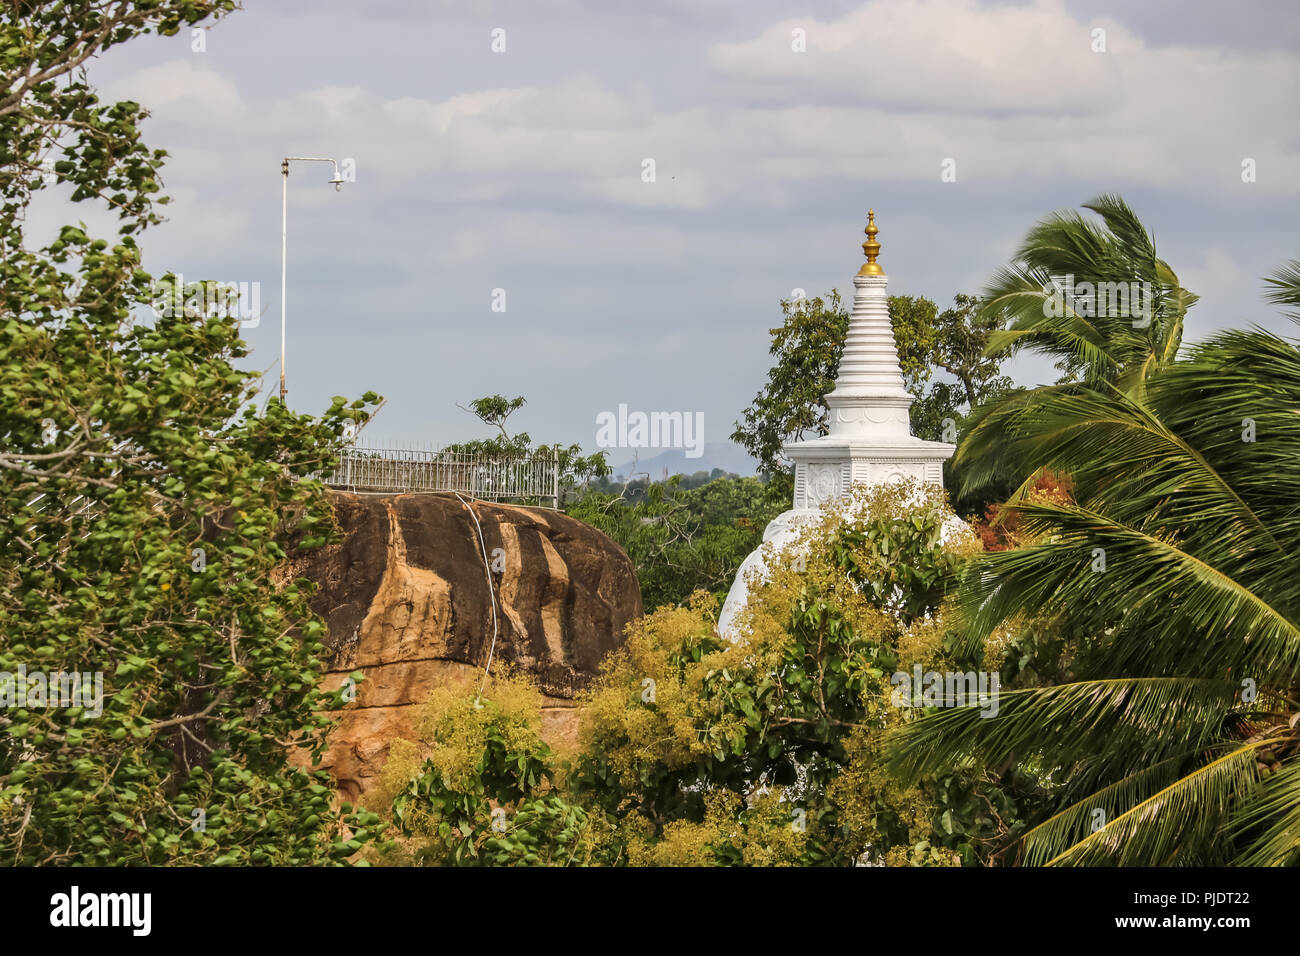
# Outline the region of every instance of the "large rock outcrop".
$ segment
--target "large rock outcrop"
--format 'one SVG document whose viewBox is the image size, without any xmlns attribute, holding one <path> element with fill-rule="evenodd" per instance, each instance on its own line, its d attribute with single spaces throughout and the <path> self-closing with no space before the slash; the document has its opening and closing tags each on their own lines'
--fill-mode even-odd
<svg viewBox="0 0 1300 956">
<path fill-rule="evenodd" d="M 366 677 L 330 739 L 324 764 L 349 800 L 364 792 L 382 767 L 392 739 L 412 736 L 422 706 L 437 683 L 461 674 L 481 675 L 489 654 L 530 674 L 546 695 L 543 732 L 553 739 L 572 735 L 573 697 L 593 678 L 603 657 L 622 643 L 624 626 L 642 612 L 639 587 L 631 561 L 618 545 L 594 528 L 559 512 L 474 501 L 466 505 L 450 494 L 360 495 L 332 491 L 331 498 L 346 540 L 293 561 L 290 574 L 309 578 L 321 585 L 311 605 L 328 622 L 327 688 L 337 689 L 349 673 L 360 669 Z M 498 603 L 495 648 L 489 565 Z"/>
</svg>

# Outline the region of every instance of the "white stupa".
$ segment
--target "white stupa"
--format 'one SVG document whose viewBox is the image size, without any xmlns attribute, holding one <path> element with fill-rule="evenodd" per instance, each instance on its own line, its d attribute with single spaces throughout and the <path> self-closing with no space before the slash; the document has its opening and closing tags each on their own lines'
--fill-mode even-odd
<svg viewBox="0 0 1300 956">
<path fill-rule="evenodd" d="M 887 276 L 877 260 L 880 248 L 872 209 L 863 246 L 867 261 L 853 279 L 855 292 L 850 322 L 834 390 L 825 397 L 829 412 L 829 434 L 818 438 L 784 445 L 783 450 L 795 466 L 793 508 L 774 519 L 764 531 L 763 545 L 743 562 L 720 613 L 718 631 L 725 638 L 736 637 L 736 618 L 747 602 L 749 580 L 765 576 L 766 553 L 779 552 L 796 536 L 800 522 L 816 518 L 822 505 L 846 496 L 853 486 L 875 486 L 907 479 L 941 486 L 943 462 L 956 451 L 953 444 L 922 440 L 911 435 L 909 411 L 913 399 L 904 385 L 888 310 Z"/>
</svg>

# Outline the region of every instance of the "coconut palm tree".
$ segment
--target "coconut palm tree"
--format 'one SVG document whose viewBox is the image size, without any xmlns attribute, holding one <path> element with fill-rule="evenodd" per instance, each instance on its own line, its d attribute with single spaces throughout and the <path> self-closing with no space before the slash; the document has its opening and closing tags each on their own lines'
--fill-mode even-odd
<svg viewBox="0 0 1300 956">
<path fill-rule="evenodd" d="M 1013 392 L 981 408 L 968 420 L 952 466 L 964 493 L 987 487 L 1017 473 L 1020 480 L 1032 479 L 1024 462 L 1011 460 L 1001 435 L 1035 417 L 1037 404 L 1109 383 L 1138 398 L 1149 375 L 1173 362 L 1180 346 L 1185 316 L 1198 297 L 1184 289 L 1170 266 L 1157 256 L 1154 237 L 1120 196 L 1103 194 L 1082 205 L 1100 217 L 1100 223 L 1070 210 L 1054 213 L 1031 228 L 1011 264 L 997 272 L 981 295 L 980 316 L 1004 326 L 989 339 L 988 354 L 1007 358 L 1025 349 L 1053 358 L 1064 376 L 1058 384 Z"/>
<path fill-rule="evenodd" d="M 1002 693 L 997 718 L 981 719 L 979 710 L 946 710 L 907 725 L 894 740 L 893 763 L 904 772 L 925 772 L 970 761 L 997 770 L 1015 765 L 1039 774 L 1051 796 L 1051 811 L 1017 841 L 1013 851 L 1026 864 L 1300 864 L 1300 493 L 1300 346 L 1261 328 L 1220 332 L 1175 361 L 1162 359 L 1144 373 L 1141 389 L 1099 376 L 1042 396 L 1020 412 L 1009 438 L 1019 459 L 1074 475 L 1072 502 L 1014 504 L 1031 544 L 981 557 L 967 582 L 963 603 L 973 627 L 965 638 L 974 649 L 998 628 L 1033 615 L 1062 619 L 1089 636 L 1076 647 L 1068 678 L 1058 685 Z M 1300 261 L 1294 261 L 1268 279 L 1273 302 L 1300 307 Z"/>
</svg>

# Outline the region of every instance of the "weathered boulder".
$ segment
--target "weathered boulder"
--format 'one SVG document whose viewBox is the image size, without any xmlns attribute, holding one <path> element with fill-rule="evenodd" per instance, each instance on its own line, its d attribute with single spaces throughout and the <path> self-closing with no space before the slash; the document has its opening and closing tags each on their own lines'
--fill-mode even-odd
<svg viewBox="0 0 1300 956">
<path fill-rule="evenodd" d="M 288 572 L 320 584 L 311 606 L 328 624 L 327 689 L 337 689 L 349 673 L 360 669 L 366 677 L 330 738 L 323 766 L 335 776 L 341 793 L 350 800 L 364 792 L 383 765 L 392 739 L 412 736 L 419 713 L 435 686 L 455 675 L 481 675 L 489 654 L 531 675 L 546 696 L 543 731 L 553 739 L 572 735 L 573 697 L 593 678 L 604 655 L 622 643 L 625 624 L 641 614 L 640 592 L 632 562 L 618 545 L 594 528 L 556 511 L 471 501 L 467 504 L 448 494 L 360 495 L 332 491 L 330 495 L 345 541 L 294 560 Z M 489 572 L 497 599 L 495 644 Z"/>
</svg>

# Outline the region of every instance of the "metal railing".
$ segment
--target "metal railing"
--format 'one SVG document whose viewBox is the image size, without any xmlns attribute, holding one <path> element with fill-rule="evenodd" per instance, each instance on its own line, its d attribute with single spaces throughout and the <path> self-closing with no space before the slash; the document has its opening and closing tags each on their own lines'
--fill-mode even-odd
<svg viewBox="0 0 1300 956">
<path fill-rule="evenodd" d="M 415 448 L 350 445 L 341 450 L 338 469 L 321 480 L 329 487 L 364 492 L 455 492 L 486 500 L 528 500 L 549 501 L 552 508 L 559 506 L 559 469 L 558 450 L 514 458 L 500 458 L 465 452 Z"/>
</svg>

